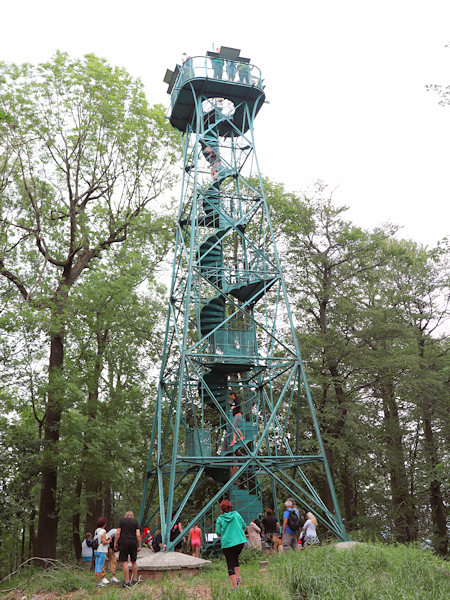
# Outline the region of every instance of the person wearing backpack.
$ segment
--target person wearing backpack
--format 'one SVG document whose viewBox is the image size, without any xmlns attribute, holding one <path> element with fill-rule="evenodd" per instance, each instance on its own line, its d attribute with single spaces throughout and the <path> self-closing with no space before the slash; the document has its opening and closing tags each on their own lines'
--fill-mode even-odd
<svg viewBox="0 0 450 600">
<path fill-rule="evenodd" d="M 93 559 L 92 538 L 92 533 L 86 531 L 85 538 L 82 543 L 81 552 L 81 556 L 83 564 L 90 568 Z"/>
<path fill-rule="evenodd" d="M 106 522 L 106 518 L 102 516 L 97 519 L 97 526 L 91 546 L 94 550 L 95 562 L 95 570 L 94 574 L 97 588 L 108 584 L 110 582 L 106 578 L 102 578 L 102 570 L 105 563 L 108 548 L 111 538 L 107 536 L 105 528 Z"/>
<path fill-rule="evenodd" d="M 283 522 L 282 535 L 283 551 L 286 552 L 291 549 L 298 550 L 298 541 L 300 525 L 300 519 L 298 509 L 294 507 L 294 503 L 292 499 L 288 499 L 285 503 L 285 510 L 283 514 Z"/>
</svg>

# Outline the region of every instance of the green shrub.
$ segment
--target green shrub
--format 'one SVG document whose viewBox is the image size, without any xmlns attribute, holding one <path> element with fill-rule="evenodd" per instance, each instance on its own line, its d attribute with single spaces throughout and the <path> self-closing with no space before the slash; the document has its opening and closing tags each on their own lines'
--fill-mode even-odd
<svg viewBox="0 0 450 600">
<path fill-rule="evenodd" d="M 261 551 L 254 548 L 246 548 L 242 550 L 242 551 L 239 557 L 239 561 L 240 565 L 256 564 L 263 560 L 266 560 L 265 555 L 263 555 Z"/>
<path fill-rule="evenodd" d="M 44 571 L 39 580 L 39 588 L 43 591 L 55 591 L 59 593 L 67 593 L 72 592 L 80 588 L 82 584 L 82 581 L 76 571 L 69 569 L 62 569 L 60 570 L 54 570 Z"/>
</svg>

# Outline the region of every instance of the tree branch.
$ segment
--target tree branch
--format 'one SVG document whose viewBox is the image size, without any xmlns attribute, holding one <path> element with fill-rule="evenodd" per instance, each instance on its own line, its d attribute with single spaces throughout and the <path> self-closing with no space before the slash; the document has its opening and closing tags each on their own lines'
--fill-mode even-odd
<svg viewBox="0 0 450 600">
<path fill-rule="evenodd" d="M 4 263 L 2 259 L 0 259 L 0 274 L 7 278 L 11 283 L 13 283 L 27 302 L 30 300 L 30 296 L 25 286 L 21 280 L 14 274 L 6 268 Z"/>
</svg>

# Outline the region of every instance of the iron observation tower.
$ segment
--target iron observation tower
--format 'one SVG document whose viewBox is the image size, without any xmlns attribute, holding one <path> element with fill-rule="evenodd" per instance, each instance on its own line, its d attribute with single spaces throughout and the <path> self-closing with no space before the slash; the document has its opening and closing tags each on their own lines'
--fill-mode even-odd
<svg viewBox="0 0 450 600">
<path fill-rule="evenodd" d="M 183 533 L 170 541 L 170 531 L 181 515 L 185 529 L 200 521 L 208 543 L 214 544 L 213 534 L 220 499 L 227 497 L 248 523 L 261 513 L 264 506 L 274 506 L 277 518 L 278 493 L 295 498 L 298 507 L 314 513 L 320 523 L 342 540 L 347 539 L 299 349 L 255 151 L 254 120 L 266 100 L 261 71 L 235 49 L 222 47 L 220 53 L 208 52 L 206 56 L 188 58 L 183 66 L 165 72 L 171 101 L 168 118 L 181 135 L 184 165 L 170 294 L 161 369 L 140 514 L 140 527 L 148 526 L 153 532 L 160 526 L 166 550 L 172 550 L 181 541 Z M 334 506 L 326 506 L 308 476 L 313 462 L 328 486 Z M 228 401 L 232 390 L 240 399 L 242 422 L 235 428 Z M 314 454 L 302 453 L 305 422 L 311 423 L 311 437 L 314 441 Z"/>
</svg>

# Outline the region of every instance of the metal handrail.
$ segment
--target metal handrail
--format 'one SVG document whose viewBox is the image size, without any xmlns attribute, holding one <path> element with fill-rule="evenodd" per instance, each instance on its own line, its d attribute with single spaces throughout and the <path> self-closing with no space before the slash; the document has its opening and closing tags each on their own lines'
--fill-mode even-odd
<svg viewBox="0 0 450 600">
<path fill-rule="evenodd" d="M 239 60 L 232 60 L 203 56 L 189 57 L 180 68 L 173 90 L 177 93 L 187 81 L 198 79 L 210 79 L 220 81 L 225 81 L 232 84 L 245 85 L 251 87 L 256 87 L 263 90 L 263 82 L 260 69 L 256 66 Z M 172 92 L 172 107 L 178 94 Z"/>
</svg>

